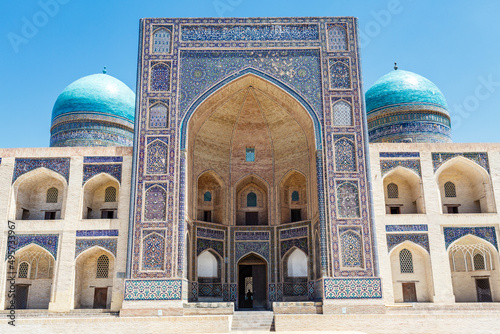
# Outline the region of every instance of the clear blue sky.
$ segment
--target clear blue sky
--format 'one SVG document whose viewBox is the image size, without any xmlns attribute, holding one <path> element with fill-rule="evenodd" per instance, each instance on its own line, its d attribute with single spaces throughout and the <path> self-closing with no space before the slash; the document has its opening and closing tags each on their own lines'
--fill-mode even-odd
<svg viewBox="0 0 500 334">
<path fill-rule="evenodd" d="M 0 113 L 0 147 L 44 147 L 49 145 L 51 111 L 56 98 L 66 86 L 78 78 L 101 71 L 106 65 L 109 74 L 121 80 L 135 91 L 138 33 L 139 19 L 143 17 L 218 17 L 355 16 L 360 19 L 360 30 L 362 34 L 362 67 L 365 91 L 379 78 L 391 70 L 396 60 L 400 68 L 418 73 L 433 81 L 441 90 L 447 99 L 452 116 L 454 142 L 500 142 L 500 19 L 500 1 L 475 1 L 387 0 L 379 1 L 333 0 L 274 1 L 270 0 L 202 0 L 156 1 L 71 0 L 11 1 L 3 0 L 0 4 L 0 60 Z M 40 24 L 38 31 L 23 31 L 27 22 Z M 54 1 L 61 3 L 57 9 L 42 5 Z M 28 38 L 12 43 L 14 35 Z"/>
</svg>

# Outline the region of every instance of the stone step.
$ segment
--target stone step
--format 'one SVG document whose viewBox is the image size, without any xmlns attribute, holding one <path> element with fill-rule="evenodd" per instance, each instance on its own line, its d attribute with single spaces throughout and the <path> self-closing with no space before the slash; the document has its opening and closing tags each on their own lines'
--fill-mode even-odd
<svg viewBox="0 0 500 334">
<path fill-rule="evenodd" d="M 274 331 L 274 315 L 272 311 L 238 311 L 233 315 L 232 326 L 231 332 L 265 331 L 267 332 Z"/>
</svg>

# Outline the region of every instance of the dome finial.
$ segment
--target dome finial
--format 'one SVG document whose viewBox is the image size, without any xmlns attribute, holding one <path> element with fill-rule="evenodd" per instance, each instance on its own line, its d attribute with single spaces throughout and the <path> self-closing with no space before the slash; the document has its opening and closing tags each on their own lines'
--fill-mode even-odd
<svg viewBox="0 0 500 334">
<path fill-rule="evenodd" d="M 394 65 L 394 70 L 398 70 L 397 62 L 395 62 Z"/>
<path fill-rule="evenodd" d="M 104 74 L 108 73 L 107 72 L 106 66 L 105 65 L 102 72 Z"/>
</svg>

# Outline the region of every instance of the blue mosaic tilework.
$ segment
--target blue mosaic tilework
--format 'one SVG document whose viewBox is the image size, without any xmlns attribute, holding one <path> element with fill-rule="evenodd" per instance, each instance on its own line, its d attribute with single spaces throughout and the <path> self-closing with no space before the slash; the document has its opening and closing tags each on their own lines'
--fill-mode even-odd
<svg viewBox="0 0 500 334">
<path fill-rule="evenodd" d="M 235 257 L 236 263 L 240 259 L 245 255 L 252 252 L 257 254 L 261 256 L 269 262 L 270 247 L 268 242 L 235 242 Z"/>
<path fill-rule="evenodd" d="M 218 240 L 223 240 L 225 239 L 225 235 L 224 231 L 220 230 L 211 229 L 198 227 L 197 230 L 197 235 L 198 237 L 215 239 Z"/>
<path fill-rule="evenodd" d="M 70 159 L 68 158 L 39 159 L 23 158 L 15 158 L 15 164 L 13 178 L 12 183 L 20 176 L 28 172 L 37 168 L 42 167 L 52 170 L 62 175 L 67 181 L 69 180 L 70 166 Z"/>
<path fill-rule="evenodd" d="M 324 280 L 324 294 L 326 299 L 377 299 L 382 298 L 381 282 L 380 278 L 358 278 L 334 279 L 328 278 Z"/>
<path fill-rule="evenodd" d="M 339 229 L 340 237 L 340 245 L 342 252 L 341 256 L 342 260 L 342 267 L 349 267 L 358 268 L 363 266 L 363 251 L 361 234 L 359 228 L 346 228 L 344 229 Z"/>
<path fill-rule="evenodd" d="M 432 153 L 433 167 L 435 173 L 440 166 L 452 158 L 460 156 L 468 159 L 476 163 L 485 169 L 489 174 L 489 167 L 488 154 L 485 152 L 466 152 L 462 153 Z"/>
<path fill-rule="evenodd" d="M 276 296 L 276 284 L 272 283 L 270 284 L 268 284 L 268 297 L 271 302 L 277 301 Z"/>
<path fill-rule="evenodd" d="M 265 231 L 261 232 L 262 231 L 256 231 L 248 232 L 250 231 L 247 231 L 243 232 L 235 232 L 235 240 L 269 240 L 270 236 L 269 232 Z"/>
<path fill-rule="evenodd" d="M 76 147 L 121 146 L 133 147 L 133 130 L 124 129 L 119 125 L 114 126 L 104 122 L 102 124 L 95 121 L 91 123 L 86 121 L 57 125 L 59 126 L 53 127 L 50 141 L 50 147 Z"/>
<path fill-rule="evenodd" d="M 424 232 L 428 231 L 428 225 L 426 224 L 418 224 L 414 225 L 386 225 L 386 228 L 385 226 L 387 232 L 410 232 L 414 231 L 415 232 Z"/>
<path fill-rule="evenodd" d="M 336 180 L 337 190 L 337 213 L 339 218 L 356 218 L 360 216 L 359 199 L 357 181 Z"/>
<path fill-rule="evenodd" d="M 145 200 L 145 206 L 144 210 L 145 212 L 144 216 L 145 220 L 154 221 L 160 221 L 165 219 L 166 211 L 166 198 L 167 196 L 165 191 L 162 187 L 158 186 L 153 186 L 146 191 Z"/>
<path fill-rule="evenodd" d="M 388 249 L 389 252 L 396 246 L 405 241 L 410 241 L 420 245 L 430 253 L 428 235 L 427 233 L 412 233 L 408 234 L 386 234 Z"/>
<path fill-rule="evenodd" d="M 153 26 L 154 33 L 153 34 L 153 44 L 152 53 L 171 53 L 172 35 L 173 26 Z"/>
<path fill-rule="evenodd" d="M 229 291 L 230 301 L 232 302 L 236 302 L 237 300 L 237 284 L 230 284 Z"/>
<path fill-rule="evenodd" d="M 143 249 L 142 264 L 143 270 L 163 270 L 165 258 L 164 254 L 165 250 L 165 238 L 157 233 L 151 233 L 144 237 L 143 242 Z"/>
<path fill-rule="evenodd" d="M 315 298 L 315 282 L 313 281 L 308 281 L 308 300 L 313 301 Z"/>
<path fill-rule="evenodd" d="M 308 243 L 308 239 L 306 238 L 301 238 L 299 239 L 291 239 L 285 240 L 280 242 L 281 258 L 293 247 L 297 247 L 297 248 L 302 250 L 303 251 L 307 254 L 309 254 Z"/>
<path fill-rule="evenodd" d="M 476 236 L 485 240 L 489 242 L 493 245 L 498 249 L 497 237 L 496 236 L 495 227 L 444 227 L 443 230 L 445 241 L 446 249 L 456 240 L 468 234 Z"/>
<path fill-rule="evenodd" d="M 343 51 L 347 50 L 348 46 L 347 32 L 346 31 L 345 25 L 337 24 L 327 24 L 327 35 L 328 51 Z"/>
<path fill-rule="evenodd" d="M 334 90 L 337 89 L 351 89 L 351 80 L 349 64 L 349 58 L 329 58 L 330 82 L 330 88 Z"/>
<path fill-rule="evenodd" d="M 321 254 L 320 255 L 321 259 L 320 260 L 322 272 L 326 272 L 328 262 L 327 247 L 327 235 L 325 204 L 324 188 L 323 167 L 323 162 L 322 155 L 321 151 L 317 151 L 316 162 L 317 183 L 318 187 L 318 200 L 319 212 L 320 250 Z"/>
<path fill-rule="evenodd" d="M 282 301 L 283 299 L 283 283 L 276 283 L 276 297 L 277 301 Z"/>
<path fill-rule="evenodd" d="M 182 281 L 179 279 L 177 280 L 172 279 L 168 280 L 125 280 L 125 293 L 124 300 L 128 301 L 131 300 L 181 300 Z"/>
<path fill-rule="evenodd" d="M 353 135 L 334 135 L 333 138 L 335 149 L 335 167 L 337 172 L 352 172 L 356 171 L 356 150 L 355 139 Z"/>
<path fill-rule="evenodd" d="M 168 146 L 164 143 L 158 140 L 157 140 L 147 146 L 147 174 L 166 174 L 168 166 Z"/>
<path fill-rule="evenodd" d="M 76 233 L 76 237 L 101 237 L 105 236 L 112 237 L 117 237 L 119 234 L 119 230 L 77 230 Z"/>
<path fill-rule="evenodd" d="M 222 289 L 223 296 L 223 300 L 224 302 L 228 302 L 230 301 L 229 292 L 229 284 L 223 284 L 223 291 Z"/>
<path fill-rule="evenodd" d="M 149 108 L 149 127 L 154 128 L 166 128 L 168 125 L 168 100 L 163 101 L 155 103 Z"/>
<path fill-rule="evenodd" d="M 198 282 L 190 282 L 191 292 L 191 296 L 190 301 L 198 301 Z"/>
<path fill-rule="evenodd" d="M 298 227 L 300 228 L 296 228 L 283 230 L 280 231 L 280 239 L 286 239 L 302 237 L 306 237 L 308 233 L 308 228 L 306 227 Z"/>
<path fill-rule="evenodd" d="M 198 293 L 199 297 L 218 297 L 222 296 L 222 284 L 220 283 L 199 283 L 198 286 Z"/>
<path fill-rule="evenodd" d="M 370 142 L 400 142 L 408 138 L 412 138 L 412 142 L 429 142 L 434 143 L 447 142 L 451 142 L 451 129 L 449 126 L 433 122 L 415 121 L 411 122 L 403 122 L 395 124 L 388 124 L 384 126 L 374 128 L 370 128 L 369 133 Z"/>
<path fill-rule="evenodd" d="M 184 41 L 274 41 L 313 40 L 319 40 L 319 30 L 318 25 L 312 24 L 286 24 L 274 25 L 266 24 L 264 25 L 190 25 L 181 26 L 181 40 Z"/>
<path fill-rule="evenodd" d="M 379 157 L 382 158 L 413 158 L 420 157 L 420 153 L 418 152 L 379 152 Z"/>
<path fill-rule="evenodd" d="M 6 248 L 6 260 L 9 254 L 9 253 L 16 252 L 20 249 L 32 243 L 37 245 L 43 248 L 49 252 L 56 260 L 57 258 L 58 240 L 59 234 L 16 234 L 14 238 L 10 238 Z M 9 241 L 13 240 L 13 242 Z"/>
<path fill-rule="evenodd" d="M 122 164 L 83 164 L 83 185 L 92 177 L 101 173 L 105 173 L 110 175 L 117 179 L 121 184 L 122 168 Z"/>
<path fill-rule="evenodd" d="M 150 86 L 152 91 L 170 91 L 170 85 L 171 67 L 170 63 L 166 62 L 153 62 L 151 70 L 151 81 Z"/>
<path fill-rule="evenodd" d="M 97 246 L 101 247 L 107 250 L 111 253 L 116 257 L 117 247 L 117 238 L 100 238 L 98 239 L 77 239 L 75 249 L 75 259 L 80 254 L 86 250 L 92 247 Z"/>
<path fill-rule="evenodd" d="M 224 258 L 224 245 L 222 241 L 211 240 L 209 239 L 204 239 L 198 238 L 197 241 L 197 255 L 199 255 L 204 251 L 208 249 L 211 249 L 215 251 L 223 258 Z"/>
<path fill-rule="evenodd" d="M 406 160 L 382 160 L 380 161 L 380 165 L 382 176 L 383 176 L 392 170 L 400 166 L 406 168 L 407 168 L 413 171 L 419 176 L 421 176 L 421 169 L 420 160 L 416 159 L 410 159 Z"/>
<path fill-rule="evenodd" d="M 119 156 L 120 157 L 114 156 L 87 156 L 85 157 L 84 158 L 84 163 L 110 163 L 123 162 L 123 157 Z"/>
<path fill-rule="evenodd" d="M 308 286 L 307 282 L 293 283 L 285 283 L 287 282 L 283 283 L 283 292 L 285 296 L 306 296 L 308 293 Z"/>
</svg>

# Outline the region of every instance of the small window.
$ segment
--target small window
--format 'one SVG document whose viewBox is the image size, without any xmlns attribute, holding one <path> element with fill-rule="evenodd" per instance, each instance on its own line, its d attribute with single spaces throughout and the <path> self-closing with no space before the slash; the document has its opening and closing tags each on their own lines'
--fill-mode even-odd
<svg viewBox="0 0 500 334">
<path fill-rule="evenodd" d="M 251 162 L 255 161 L 255 148 L 246 148 L 246 160 L 247 162 Z"/>
<path fill-rule="evenodd" d="M 29 264 L 26 262 L 22 262 L 19 266 L 18 274 L 18 278 L 28 278 L 28 276 Z"/>
<path fill-rule="evenodd" d="M 207 202 L 211 202 L 212 198 L 211 192 L 208 191 L 204 193 L 204 201 Z"/>
<path fill-rule="evenodd" d="M 387 190 L 388 198 L 398 198 L 399 196 L 399 192 L 398 187 L 395 183 L 391 183 L 387 185 Z"/>
<path fill-rule="evenodd" d="M 412 273 L 414 272 L 413 265 L 413 261 L 411 252 L 407 249 L 402 249 L 404 250 L 401 250 L 399 255 L 400 261 L 400 265 L 401 273 Z"/>
<path fill-rule="evenodd" d="M 48 220 L 55 220 L 56 218 L 56 211 L 46 211 L 45 214 L 45 218 L 43 219 Z"/>
<path fill-rule="evenodd" d="M 30 211 L 26 209 L 23 208 L 22 211 L 22 220 L 28 220 L 30 216 Z"/>
<path fill-rule="evenodd" d="M 98 259 L 97 261 L 96 278 L 108 278 L 109 264 L 109 258 L 105 255 L 101 255 Z"/>
<path fill-rule="evenodd" d="M 256 207 L 257 205 L 257 195 L 253 192 L 249 192 L 247 196 L 247 207 Z"/>
<path fill-rule="evenodd" d="M 475 254 L 473 258 L 474 266 L 474 270 L 485 270 L 485 263 L 483 255 L 479 254 Z"/>
<path fill-rule="evenodd" d="M 390 207 L 390 214 L 400 214 L 401 212 L 400 207 Z"/>
<path fill-rule="evenodd" d="M 114 216 L 115 210 L 102 210 L 101 213 L 101 218 L 104 219 L 114 219 Z"/>
<path fill-rule="evenodd" d="M 458 206 L 448 206 L 447 209 L 448 213 L 451 214 L 458 214 Z"/>
<path fill-rule="evenodd" d="M 291 196 L 291 200 L 295 202 L 298 202 L 299 200 L 299 192 L 297 191 L 293 191 Z"/>
<path fill-rule="evenodd" d="M 210 211 L 204 211 L 204 217 L 203 221 L 208 222 L 212 222 L 212 212 Z"/>
<path fill-rule="evenodd" d="M 291 222 L 297 222 L 302 220 L 301 217 L 301 209 L 291 209 Z"/>
<path fill-rule="evenodd" d="M 116 188 L 115 188 L 111 186 L 105 189 L 105 202 L 116 202 Z"/>
<path fill-rule="evenodd" d="M 46 198 L 46 203 L 57 203 L 58 201 L 58 189 L 54 187 L 47 189 Z"/>
<path fill-rule="evenodd" d="M 444 184 L 445 196 L 446 197 L 457 197 L 456 193 L 456 189 L 455 184 L 449 181 Z"/>
</svg>

